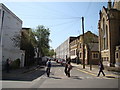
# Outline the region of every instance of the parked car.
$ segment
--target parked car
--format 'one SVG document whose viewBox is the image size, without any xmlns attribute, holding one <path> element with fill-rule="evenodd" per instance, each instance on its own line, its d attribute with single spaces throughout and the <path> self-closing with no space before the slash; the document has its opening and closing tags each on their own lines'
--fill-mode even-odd
<svg viewBox="0 0 120 90">
<path fill-rule="evenodd" d="M 61 63 L 61 65 L 65 66 L 66 62 L 64 59 L 63 59 Z"/>
<path fill-rule="evenodd" d="M 62 59 L 58 59 L 57 63 L 58 61 L 58 63 L 62 63 Z"/>
</svg>

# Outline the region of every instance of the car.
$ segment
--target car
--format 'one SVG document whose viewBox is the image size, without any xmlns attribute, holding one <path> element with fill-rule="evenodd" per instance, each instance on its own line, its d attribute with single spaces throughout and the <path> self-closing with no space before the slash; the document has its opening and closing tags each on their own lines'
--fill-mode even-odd
<svg viewBox="0 0 120 90">
<path fill-rule="evenodd" d="M 61 63 L 61 65 L 65 66 L 66 62 L 64 59 L 63 59 Z"/>
<path fill-rule="evenodd" d="M 58 61 L 58 63 L 62 63 L 62 59 L 58 59 L 57 63 Z"/>
</svg>

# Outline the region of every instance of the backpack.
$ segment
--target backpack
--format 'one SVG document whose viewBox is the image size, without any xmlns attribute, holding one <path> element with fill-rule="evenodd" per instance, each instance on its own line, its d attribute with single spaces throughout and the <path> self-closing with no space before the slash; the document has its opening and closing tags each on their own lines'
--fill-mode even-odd
<svg viewBox="0 0 120 90">
<path fill-rule="evenodd" d="M 47 65 L 47 67 L 51 67 L 51 62 L 48 62 Z"/>
</svg>

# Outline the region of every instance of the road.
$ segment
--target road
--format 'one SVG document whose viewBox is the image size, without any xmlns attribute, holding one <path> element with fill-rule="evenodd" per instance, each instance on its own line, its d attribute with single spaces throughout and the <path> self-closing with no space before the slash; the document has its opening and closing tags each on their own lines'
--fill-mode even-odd
<svg viewBox="0 0 120 90">
<path fill-rule="evenodd" d="M 118 79 L 109 78 L 103 77 L 101 74 L 101 77 L 95 77 L 98 75 L 94 75 L 90 73 L 88 73 L 80 69 L 73 67 L 73 69 L 71 71 L 71 77 L 67 77 L 64 73 L 64 67 L 59 64 L 58 64 L 54 62 L 52 62 L 52 65 L 50 77 L 46 77 L 48 76 L 45 74 L 32 81 L 3 81 L 2 84 L 3 88 L 118 88 Z M 34 75 L 34 72 L 33 73 Z"/>
</svg>

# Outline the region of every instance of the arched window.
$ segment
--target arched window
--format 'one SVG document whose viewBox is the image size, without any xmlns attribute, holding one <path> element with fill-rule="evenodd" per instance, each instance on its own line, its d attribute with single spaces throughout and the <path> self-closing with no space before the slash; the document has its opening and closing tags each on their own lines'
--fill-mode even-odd
<svg viewBox="0 0 120 90">
<path fill-rule="evenodd" d="M 106 49 L 108 49 L 108 26 L 106 24 Z"/>
<path fill-rule="evenodd" d="M 106 40 L 105 39 L 106 37 L 105 30 L 106 32 L 105 27 L 105 19 L 103 17 L 103 50 L 104 50 L 106 45 L 105 44 Z"/>
<path fill-rule="evenodd" d="M 104 32 L 103 36 L 105 33 L 105 19 L 103 17 L 103 34 Z"/>
</svg>

